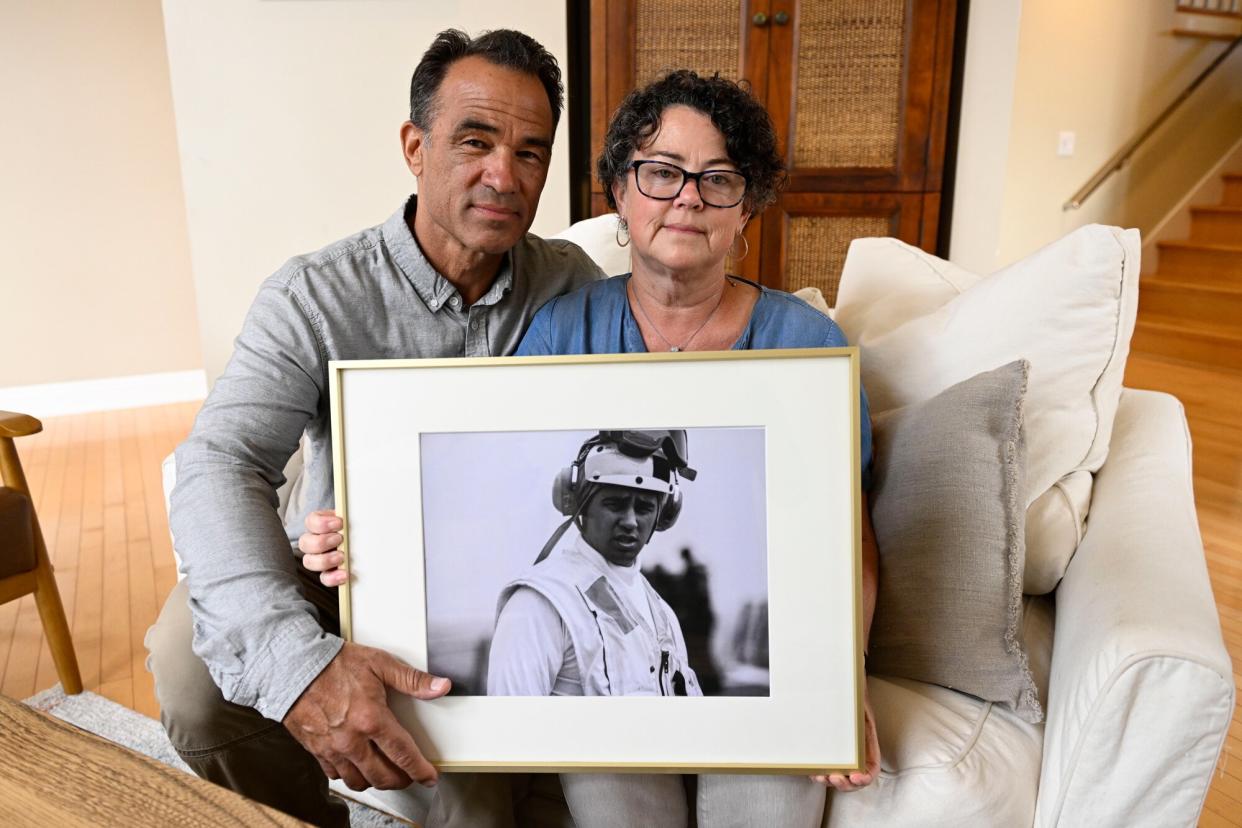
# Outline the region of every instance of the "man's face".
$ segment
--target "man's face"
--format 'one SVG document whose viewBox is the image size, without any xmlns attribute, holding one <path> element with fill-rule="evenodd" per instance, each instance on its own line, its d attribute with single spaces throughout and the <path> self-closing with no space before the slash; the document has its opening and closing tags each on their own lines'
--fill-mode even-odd
<svg viewBox="0 0 1242 828">
<path fill-rule="evenodd" d="M 433 263 L 449 265 L 475 258 L 503 255 L 520 240 L 531 226 L 548 171 L 553 137 L 552 111 L 545 89 L 535 76 L 495 65 L 476 55 L 458 60 L 449 67 L 437 93 L 431 127 L 425 132 L 407 121 L 401 132 L 407 164 L 420 183 L 414 234 Z"/>
<path fill-rule="evenodd" d="M 588 503 L 581 517 L 583 538 L 612 564 L 622 566 L 632 566 L 653 532 L 660 505 L 660 496 L 652 492 L 611 485 L 602 485 Z"/>
</svg>

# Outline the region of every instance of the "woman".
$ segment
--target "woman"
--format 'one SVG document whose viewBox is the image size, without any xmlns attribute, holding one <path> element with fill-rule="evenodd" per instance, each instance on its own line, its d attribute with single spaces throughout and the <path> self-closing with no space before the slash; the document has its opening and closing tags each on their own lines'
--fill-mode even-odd
<svg viewBox="0 0 1242 828">
<path fill-rule="evenodd" d="M 517 355 L 729 350 L 846 346 L 846 338 L 833 321 L 792 296 L 725 273 L 725 261 L 739 243 L 746 254 L 743 232 L 749 219 L 773 202 L 786 177 L 767 110 L 737 83 L 678 70 L 629 95 L 612 118 L 597 169 L 609 203 L 618 213 L 618 243 L 631 246 L 632 273 L 597 282 L 549 302 L 535 315 Z M 753 815 L 758 824 L 818 825 L 824 802 L 823 790 L 795 777 L 702 776 L 698 782 L 699 824 L 713 824 L 705 812 Z M 624 777 L 584 774 L 563 778 L 566 797 L 580 822 L 591 825 L 591 814 L 622 785 L 633 790 L 632 807 L 663 815 L 686 805 L 677 776 Z M 329 512 L 308 517 L 309 534 L 302 537 L 303 562 L 329 586 L 344 582 L 339 556 L 312 534 L 337 531 L 340 524 Z M 849 792 L 871 783 L 879 769 L 879 747 L 868 701 L 866 705 L 867 769 L 861 773 L 814 777 L 815 781 Z M 878 560 L 864 499 L 864 630 L 868 633 L 875 601 Z M 871 434 L 864 399 L 861 434 L 864 482 L 870 458 Z"/>
<path fill-rule="evenodd" d="M 609 204 L 618 213 L 618 242 L 631 245 L 631 274 L 600 281 L 548 302 L 536 315 L 516 355 L 729 350 L 846 346 L 847 341 L 837 324 L 788 293 L 772 290 L 726 273 L 726 258 L 742 238 L 747 221 L 772 203 L 786 178 L 772 123 L 764 107 L 736 83 L 682 69 L 629 94 L 612 118 L 596 168 Z M 815 778 L 845 792 L 867 786 L 879 771 L 879 747 L 867 702 L 867 772 Z M 878 560 L 864 494 L 864 634 L 868 635 L 875 601 Z M 865 486 L 871 453 L 871 433 L 864 400 L 861 435 Z"/>
<path fill-rule="evenodd" d="M 629 95 L 612 119 L 597 170 L 609 203 L 619 213 L 618 242 L 631 246 L 632 274 L 601 281 L 549 302 L 536 316 L 517 351 L 518 355 L 844 346 L 847 342 L 836 324 L 793 297 L 726 274 L 725 260 L 737 246 L 746 247 L 742 234 L 748 220 L 773 202 L 785 177 L 770 119 L 761 105 L 736 84 L 682 70 Z M 863 456 L 869 456 L 870 432 L 864 428 Z"/>
</svg>

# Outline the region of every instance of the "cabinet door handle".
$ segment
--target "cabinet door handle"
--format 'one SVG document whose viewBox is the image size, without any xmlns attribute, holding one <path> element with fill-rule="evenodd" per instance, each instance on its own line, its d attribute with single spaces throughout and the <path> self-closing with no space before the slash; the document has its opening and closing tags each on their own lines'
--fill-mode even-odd
<svg viewBox="0 0 1242 828">
<path fill-rule="evenodd" d="M 757 27 L 763 27 L 767 25 L 769 21 L 767 14 L 763 12 L 758 12 L 752 17 L 753 24 Z"/>
<path fill-rule="evenodd" d="M 789 20 L 789 16 L 785 11 L 781 11 L 774 14 L 773 20 L 776 24 L 782 26 L 787 24 Z"/>
</svg>

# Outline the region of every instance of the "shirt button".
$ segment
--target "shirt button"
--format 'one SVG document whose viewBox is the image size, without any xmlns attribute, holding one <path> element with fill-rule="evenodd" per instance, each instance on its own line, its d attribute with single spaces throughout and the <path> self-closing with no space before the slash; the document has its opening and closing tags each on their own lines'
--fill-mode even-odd
<svg viewBox="0 0 1242 828">
<path fill-rule="evenodd" d="M 455 296 L 449 301 L 453 309 L 458 309 L 461 303 L 459 298 Z"/>
<path fill-rule="evenodd" d="M 650 672 L 653 673 L 655 672 L 655 667 L 653 666 L 650 667 Z"/>
<path fill-rule="evenodd" d="M 480 323 L 476 320 L 470 323 L 472 324 L 470 325 L 471 329 L 476 331 L 479 329 Z"/>
</svg>

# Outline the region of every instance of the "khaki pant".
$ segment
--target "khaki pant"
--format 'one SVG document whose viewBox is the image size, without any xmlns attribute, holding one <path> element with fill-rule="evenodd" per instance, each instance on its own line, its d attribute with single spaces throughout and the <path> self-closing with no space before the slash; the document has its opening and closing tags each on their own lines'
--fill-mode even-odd
<svg viewBox="0 0 1242 828">
<path fill-rule="evenodd" d="M 638 774 L 570 774 L 554 775 L 461 774 L 442 774 L 427 820 L 429 828 L 544 826 L 594 828 L 653 826 L 716 828 L 769 825 L 812 828 L 821 824 L 826 792 L 805 777 L 777 776 L 705 775 L 688 779 L 678 775 Z M 203 662 L 192 652 L 192 622 L 184 580 L 175 587 L 145 639 L 162 720 L 174 748 L 197 775 L 310 823 L 325 826 L 348 826 L 348 809 L 344 803 L 328 795 L 328 782 L 319 764 L 279 723 L 266 718 L 253 709 L 225 701 Z M 334 595 L 306 574 L 302 589 L 329 627 L 335 624 Z"/>
<path fill-rule="evenodd" d="M 202 660 L 192 652 L 192 620 L 185 581 L 176 584 L 145 640 L 163 724 L 176 751 L 197 775 L 310 823 L 323 826 L 348 826 L 348 806 L 328 794 L 328 782 L 316 759 L 291 736 L 281 723 L 265 718 L 255 710 L 225 700 Z M 488 774 L 442 774 L 427 821 L 429 828 L 505 826 L 564 826 L 572 824 L 556 775 L 514 776 Z M 326 627 L 336 626 L 335 594 L 303 574 L 302 592 L 319 610 Z"/>
<path fill-rule="evenodd" d="M 175 750 L 197 775 L 305 821 L 322 826 L 348 826 L 348 808 L 341 800 L 328 797 L 328 782 L 318 762 L 289 733 L 281 723 L 265 718 L 255 710 L 226 701 L 202 661 L 191 650 L 192 627 L 187 588 L 183 580 L 172 590 L 156 622 L 147 633 L 148 667 L 154 675 L 156 696 L 161 709 L 161 719 Z"/>
</svg>

